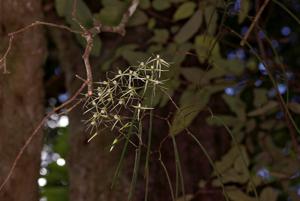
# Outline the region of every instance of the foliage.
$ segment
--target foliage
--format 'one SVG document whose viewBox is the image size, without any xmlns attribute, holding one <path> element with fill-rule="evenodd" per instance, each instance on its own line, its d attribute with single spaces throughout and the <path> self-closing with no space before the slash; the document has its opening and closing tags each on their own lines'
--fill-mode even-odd
<svg viewBox="0 0 300 201">
<path fill-rule="evenodd" d="M 100 38 L 96 40 L 94 55 L 98 55 L 104 51 L 108 51 L 109 55 L 101 66 L 95 66 L 106 72 L 113 67 L 116 60 L 124 59 L 129 65 L 134 65 L 153 54 L 159 54 L 168 61 L 173 61 L 171 68 L 162 75 L 162 80 L 169 78 L 164 84 L 167 89 L 167 95 L 157 91 L 151 104 L 145 100 L 145 105 L 153 107 L 164 107 L 172 102 L 169 97 L 174 97 L 178 100 L 177 109 L 172 116 L 169 135 L 173 137 L 184 134 L 192 125 L 200 113 L 209 111 L 212 115 L 207 115 L 206 123 L 213 128 L 217 127 L 226 129 L 232 140 L 230 149 L 218 160 L 214 162 L 214 169 L 209 180 L 200 182 L 199 189 L 205 188 L 210 185 L 217 187 L 224 186 L 224 194 L 229 200 L 238 201 L 267 200 L 271 201 L 292 199 L 299 200 L 299 159 L 291 138 L 292 133 L 297 131 L 295 125 L 299 124 L 299 116 L 300 110 L 299 95 L 295 88 L 293 77 L 299 74 L 293 66 L 299 65 L 291 55 L 292 50 L 300 51 L 290 43 L 300 43 L 295 35 L 286 34 L 280 35 L 277 30 L 280 23 L 288 23 L 276 16 L 277 11 L 286 17 L 290 11 L 285 6 L 282 10 L 274 0 L 269 3 L 276 12 L 270 12 L 264 23 L 260 24 L 252 33 L 253 37 L 248 38 L 249 43 L 245 46 L 238 46 L 245 33 L 245 30 L 252 22 L 255 11 L 254 1 L 244 0 L 231 1 L 211 0 L 206 0 L 198 2 L 185 0 L 141 0 L 141 4 L 128 25 L 133 29 L 145 29 L 150 37 L 140 36 L 143 42 L 120 44 L 115 50 L 100 50 Z M 92 18 L 99 19 L 106 24 L 113 25 L 118 24 L 121 14 L 128 5 L 128 1 L 106 1 L 102 0 L 102 7 L 98 12 L 92 13 L 83 1 L 78 1 L 78 18 L 86 26 L 91 26 Z M 70 17 L 71 7 L 68 0 L 56 2 L 56 8 L 59 15 L 65 18 L 68 23 L 74 26 Z M 114 85 L 112 78 L 109 82 L 99 84 L 101 90 L 95 89 L 97 93 L 105 92 L 108 97 L 107 88 Z M 103 94 L 89 102 L 96 108 L 98 104 L 103 104 Z M 111 114 L 110 122 L 114 127 L 119 117 Z M 218 101 L 217 108 L 210 107 L 213 99 Z M 128 70 L 120 71 L 119 75 L 126 73 L 127 78 L 131 75 Z M 147 79 L 145 73 L 142 78 L 136 77 L 145 84 Z M 98 114 L 88 121 L 92 125 Z M 194 195 L 188 195 L 187 200 L 192 199 Z M 283 111 L 282 103 L 288 110 Z M 128 95 L 128 90 L 120 92 Z M 294 14 L 290 20 L 298 17 Z M 300 139 L 298 134 L 295 139 Z M 299 31 L 298 27 L 293 31 Z M 285 114 L 291 112 L 290 116 Z M 223 105 L 221 109 L 218 105 Z"/>
</svg>

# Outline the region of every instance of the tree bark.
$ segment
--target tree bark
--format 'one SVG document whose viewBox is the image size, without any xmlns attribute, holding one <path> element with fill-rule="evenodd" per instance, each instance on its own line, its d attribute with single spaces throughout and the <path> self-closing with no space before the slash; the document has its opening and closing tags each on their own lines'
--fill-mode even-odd
<svg viewBox="0 0 300 201">
<path fill-rule="evenodd" d="M 0 173 L 0 183 L 2 183 L 9 172 L 14 161 L 19 151 L 42 118 L 44 112 L 43 95 L 43 71 L 42 66 L 45 60 L 46 46 L 44 35 L 41 27 L 37 27 L 20 34 L 15 38 L 7 59 L 7 66 L 9 74 L 0 73 Z M 40 156 L 42 144 L 42 133 L 39 133 L 33 140 L 22 156 L 8 182 L 0 193 L 0 201 L 33 201 L 38 200 L 38 190 L 37 179 L 39 174 L 40 162 Z M 41 20 L 42 14 L 41 1 L 37 0 L 0 0 L 0 55 L 3 55 L 8 45 L 8 39 L 7 34 L 23 27 L 37 20 Z"/>
</svg>

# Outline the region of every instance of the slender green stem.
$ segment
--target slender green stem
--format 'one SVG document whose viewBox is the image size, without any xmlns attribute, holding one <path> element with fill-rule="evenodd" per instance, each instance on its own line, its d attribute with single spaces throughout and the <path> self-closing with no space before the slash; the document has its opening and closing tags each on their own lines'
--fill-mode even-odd
<svg viewBox="0 0 300 201">
<path fill-rule="evenodd" d="M 144 200 L 147 201 L 148 199 L 149 183 L 149 161 L 151 146 L 152 133 L 153 119 L 153 110 L 150 110 L 149 119 L 149 125 L 148 136 L 147 151 L 146 155 L 145 170 L 146 183 L 145 196 Z"/>
<path fill-rule="evenodd" d="M 211 165 L 216 172 L 217 176 L 219 180 L 220 181 L 224 196 L 225 196 L 226 201 L 229 201 L 228 195 L 226 191 L 225 192 L 225 187 L 222 181 L 222 176 L 220 172 L 216 166 L 215 165 L 212 159 L 209 155 L 205 148 L 195 136 L 188 130 L 190 129 L 185 129 L 186 133 L 191 136 L 201 149 L 205 155 Z M 177 110 L 181 110 L 175 102 L 170 95 L 163 90 L 161 91 L 163 91 L 165 95 L 167 95 L 170 100 Z"/>
<path fill-rule="evenodd" d="M 134 166 L 132 179 L 130 187 L 130 190 L 128 196 L 128 201 L 130 201 L 134 192 L 137 181 L 139 169 L 141 156 L 142 138 L 142 123 L 143 122 L 139 121 L 139 128 L 138 132 L 139 144 L 138 148 L 136 149 L 135 160 Z"/>
<path fill-rule="evenodd" d="M 277 0 L 272 0 L 272 1 L 288 13 L 300 26 L 300 19 L 293 13 L 283 4 Z"/>
<path fill-rule="evenodd" d="M 178 186 L 177 182 L 178 180 L 177 169 L 180 177 L 181 190 L 183 195 L 183 197 L 184 201 L 186 201 L 186 196 L 185 192 L 184 183 L 183 175 L 181 167 L 180 158 L 176 142 L 174 135 L 171 135 L 172 140 L 173 144 L 175 157 L 176 171 L 176 197 L 177 199 L 178 190 Z"/>
<path fill-rule="evenodd" d="M 132 135 L 135 121 L 137 113 L 137 110 L 135 110 L 132 121 L 131 122 L 128 133 L 128 137 L 127 137 L 125 142 L 124 145 L 119 162 L 117 166 L 117 168 L 114 175 L 112 183 L 111 188 L 113 188 L 117 179 L 118 178 L 122 167 L 126 152 L 127 152 L 127 150 L 131 135 Z"/>
<path fill-rule="evenodd" d="M 173 201 L 175 201 L 175 198 L 173 189 L 169 174 L 168 173 L 167 169 L 161 158 L 161 152 L 160 155 L 159 159 L 161 166 L 162 166 L 167 178 L 168 183 L 171 195 Z"/>
<path fill-rule="evenodd" d="M 287 75 L 286 77 L 286 72 L 282 62 L 277 51 L 276 50 L 273 46 L 271 40 L 268 36 L 266 32 L 263 31 L 263 32 L 265 36 L 266 41 L 269 43 L 270 48 L 271 48 L 273 53 L 275 57 L 276 62 L 279 62 L 279 65 L 283 73 L 284 77 L 284 81 L 287 87 L 286 98 L 286 103 L 290 102 L 289 101 L 289 89 L 288 84 L 289 86 Z M 262 29 L 261 30 L 262 32 Z"/>
</svg>

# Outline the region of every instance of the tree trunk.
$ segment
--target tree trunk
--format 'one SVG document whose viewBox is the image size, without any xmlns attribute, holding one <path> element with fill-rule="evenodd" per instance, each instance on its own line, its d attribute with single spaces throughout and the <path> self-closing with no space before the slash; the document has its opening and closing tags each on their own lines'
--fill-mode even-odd
<svg viewBox="0 0 300 201">
<path fill-rule="evenodd" d="M 7 60 L 7 66 L 9 74 L 0 73 L 0 172 L 0 183 L 2 183 L 7 175 L 19 151 L 33 131 L 33 130 L 41 120 L 44 112 L 43 95 L 43 71 L 42 66 L 45 59 L 46 47 L 45 40 L 42 29 L 37 27 L 20 34 L 14 38 L 11 51 L 9 52 Z M 0 193 L 0 201 L 33 201 L 38 200 L 38 190 L 37 179 L 39 174 L 40 162 L 40 156 L 42 144 L 42 136 L 40 132 L 33 140 L 24 153 L 18 163 L 9 181 Z M 8 46 L 8 39 L 7 34 L 23 27 L 37 20 L 41 20 L 42 14 L 41 1 L 35 0 L 0 0 L 0 54 L 2 56 Z"/>
</svg>

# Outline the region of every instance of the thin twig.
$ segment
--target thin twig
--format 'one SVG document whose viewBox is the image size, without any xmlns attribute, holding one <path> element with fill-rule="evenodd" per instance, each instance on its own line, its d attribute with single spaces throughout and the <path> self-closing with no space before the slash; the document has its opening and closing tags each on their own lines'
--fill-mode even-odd
<svg viewBox="0 0 300 201">
<path fill-rule="evenodd" d="M 96 33 L 105 32 L 111 32 L 118 33 L 123 36 L 124 36 L 126 32 L 125 27 L 128 22 L 130 17 L 133 15 L 136 10 L 138 5 L 139 5 L 139 0 L 132 0 L 131 4 L 125 13 L 124 13 L 120 22 L 117 26 L 109 26 L 103 25 L 100 23 L 96 21 L 93 30 L 97 31 L 96 32 Z"/>
<path fill-rule="evenodd" d="M 294 127 L 292 122 L 291 121 L 288 108 L 287 108 L 286 104 L 283 99 L 277 86 L 277 84 L 275 78 L 273 77 L 271 69 L 268 62 L 266 61 L 268 60 L 267 57 L 263 42 L 261 41 L 257 31 L 256 35 L 258 46 L 265 64 L 266 65 L 264 65 L 267 71 L 269 77 L 274 86 L 275 91 L 276 93 L 276 97 L 279 103 L 279 105 L 281 109 L 284 114 L 285 120 L 288 128 L 292 143 L 292 145 L 295 151 L 298 155 L 300 155 L 300 151 L 296 135 L 295 127 Z"/>
<path fill-rule="evenodd" d="M 3 69 L 3 73 L 6 74 L 10 72 L 7 71 L 6 58 L 8 54 L 11 49 L 13 40 L 14 37 L 12 36 L 10 37 L 9 38 L 9 42 L 8 47 L 4 54 L 2 58 L 0 58 L 0 69 L 4 68 Z"/>
<path fill-rule="evenodd" d="M 241 46 L 244 46 L 246 41 L 247 41 L 247 40 L 255 25 L 259 19 L 262 13 L 269 2 L 271 0 L 265 0 L 259 11 L 257 13 L 249 28 L 246 33 L 242 39 L 240 43 Z"/>
<path fill-rule="evenodd" d="M 2 69 L 3 67 L 4 72 L 2 73 L 8 73 L 6 63 L 7 57 L 9 53 L 11 50 L 12 46 L 15 36 L 24 32 L 36 26 L 42 25 L 45 26 L 53 27 L 66 30 L 72 33 L 78 34 L 82 34 L 82 32 L 74 30 L 69 27 L 68 26 L 51 23 L 49 22 L 36 21 L 16 31 L 8 33 L 9 40 L 7 49 L 6 50 L 2 57 L 0 59 L 0 69 Z"/>
<path fill-rule="evenodd" d="M 89 60 L 93 45 L 94 36 L 102 32 L 111 32 L 118 33 L 123 36 L 125 35 L 126 31 L 125 32 L 125 27 L 128 22 L 129 18 L 132 16 L 136 9 L 139 3 L 139 0 L 133 0 L 127 11 L 124 13 L 119 25 L 115 26 L 109 26 L 103 25 L 99 22 L 95 22 L 93 27 L 91 29 L 87 30 L 76 17 L 77 4 L 77 0 L 73 0 L 72 16 L 73 20 L 78 24 L 84 33 L 80 35 L 85 39 L 87 44 L 86 45 L 84 53 L 82 57 L 84 61 L 86 70 L 87 77 L 88 93 L 89 96 L 92 96 L 93 92 L 93 79 L 91 67 L 90 62 Z"/>
<path fill-rule="evenodd" d="M 22 28 L 8 34 L 9 37 L 13 35 L 16 35 L 26 31 L 29 29 L 39 25 L 50 26 L 48 27 L 53 27 L 66 30 L 72 33 L 78 34 L 82 34 L 83 32 L 75 30 L 67 26 L 53 23 L 50 22 L 36 21 Z"/>
<path fill-rule="evenodd" d="M 90 56 L 93 45 L 93 38 L 91 34 L 87 32 L 85 35 L 84 35 L 87 42 L 84 53 L 82 57 L 83 58 L 86 70 L 87 77 L 88 91 L 88 95 L 91 96 L 92 96 L 93 92 L 93 85 L 92 87 L 93 79 L 92 72 L 89 57 Z"/>
</svg>

